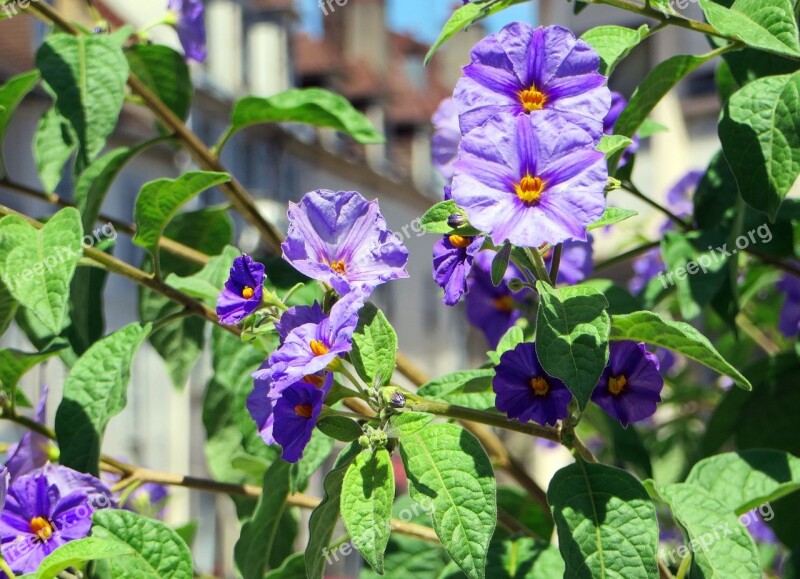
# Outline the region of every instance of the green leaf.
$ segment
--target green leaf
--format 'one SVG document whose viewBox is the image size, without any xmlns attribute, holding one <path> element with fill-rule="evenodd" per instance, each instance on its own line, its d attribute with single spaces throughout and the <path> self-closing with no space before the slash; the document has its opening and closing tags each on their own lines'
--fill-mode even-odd
<svg viewBox="0 0 800 579">
<path fill-rule="evenodd" d="M 185 58 L 174 50 L 166 46 L 157 44 L 135 44 L 124 51 L 131 70 L 175 115 L 183 121 L 187 118 L 190 110 L 193 96 L 193 86 L 189 70 Z"/>
<path fill-rule="evenodd" d="M 608 361 L 608 338 L 610 327 L 610 319 L 606 309 L 609 304 L 602 292 L 588 286 L 571 286 L 557 289 L 538 281 L 536 285 L 541 298 L 537 321 L 536 354 L 546 373 L 562 380 L 572 391 L 581 410 L 585 408 L 596 385 Z"/>
<path fill-rule="evenodd" d="M 606 159 L 610 158 L 613 154 L 627 149 L 633 142 L 632 138 L 620 135 L 603 135 L 600 143 L 596 146 L 596 150 L 605 154 Z"/>
<path fill-rule="evenodd" d="M 318 430 L 312 431 L 312 436 L 304 451 L 301 459 L 293 465 L 290 479 L 292 492 L 301 492 L 305 490 L 309 480 L 321 467 L 327 460 L 330 455 L 334 445 L 334 440 Z"/>
<path fill-rule="evenodd" d="M 800 43 L 798 39 L 797 24 L 794 17 L 794 2 L 790 0 L 771 0 L 767 2 L 760 0 L 736 0 L 730 8 L 726 8 L 711 0 L 700 0 L 700 4 L 709 23 L 723 34 L 736 38 L 753 47 L 783 55 L 800 56 Z"/>
<path fill-rule="evenodd" d="M 136 551 L 128 544 L 113 538 L 103 538 L 91 536 L 75 540 L 62 545 L 45 558 L 39 565 L 35 572 L 22 576 L 38 579 L 55 579 L 62 572 L 71 567 L 75 567 L 82 563 L 94 560 L 101 560 L 135 555 Z"/>
<path fill-rule="evenodd" d="M 530 497 L 526 491 L 518 487 L 506 486 L 499 486 L 497 490 L 497 501 L 498 509 L 517 520 L 525 527 L 529 529 L 539 537 L 551 538 L 554 528 L 554 522 L 548 508 Z"/>
<path fill-rule="evenodd" d="M 221 254 L 211 258 L 202 270 L 190 276 L 182 277 L 171 273 L 166 279 L 167 284 L 192 297 L 201 300 L 211 307 L 215 307 L 219 293 L 228 277 L 230 268 L 233 260 L 242 254 L 237 248 L 227 245 Z"/>
<path fill-rule="evenodd" d="M 638 132 L 638 136 L 642 139 L 647 138 L 653 135 L 663 132 L 669 131 L 668 127 L 649 118 L 643 121 L 640 128 Z"/>
<path fill-rule="evenodd" d="M 290 490 L 290 477 L 291 465 L 280 460 L 274 462 L 264 475 L 263 489 L 252 517 L 242 526 L 241 533 L 234 550 L 234 558 L 237 568 L 244 579 L 263 579 L 265 568 L 278 533 L 281 517 L 286 507 L 286 503 Z"/>
<path fill-rule="evenodd" d="M 344 442 L 351 442 L 357 440 L 363 433 L 362 428 L 352 419 L 342 416 L 327 415 L 321 418 L 317 423 L 317 428 L 326 435 L 336 440 Z"/>
<path fill-rule="evenodd" d="M 719 126 L 719 134 L 727 160 L 735 176 L 742 197 L 751 207 L 768 214 L 774 222 L 783 199 L 791 189 L 800 174 L 800 138 L 794 114 L 800 104 L 800 73 L 789 75 L 768 77 L 751 82 L 732 96 L 725 107 Z"/>
<path fill-rule="evenodd" d="M 494 532 L 497 514 L 496 501 L 496 484 L 491 464 L 479 442 L 469 433 L 459 426 L 452 424 L 433 424 L 401 440 L 400 448 L 412 498 L 428 510 L 433 509 L 434 528 L 443 545 L 453 559 L 470 579 L 484 579 L 489 543 Z"/>
<path fill-rule="evenodd" d="M 279 568 L 267 573 L 264 577 L 264 579 L 294 579 L 305 578 L 305 565 L 303 553 L 296 553 L 285 560 Z"/>
<path fill-rule="evenodd" d="M 18 304 L 4 284 L 0 280 L 0 337 L 4 333 L 14 318 L 18 307 Z"/>
<path fill-rule="evenodd" d="M 225 173 L 203 172 L 189 172 L 176 179 L 161 179 L 148 183 L 143 187 L 136 200 L 135 217 L 137 231 L 133 241 L 138 245 L 146 249 L 153 255 L 157 255 L 159 239 L 168 223 L 185 203 L 200 193 L 214 186 L 230 181 L 230 175 Z"/>
<path fill-rule="evenodd" d="M 105 332 L 104 290 L 108 275 L 107 270 L 92 266 L 84 266 L 77 269 L 70 285 L 70 307 L 68 317 L 70 323 L 66 330 L 65 334 L 74 352 L 80 357 L 89 347 L 103 336 Z M 110 253 L 114 243 L 112 240 L 103 240 L 95 246 L 96 249 Z"/>
<path fill-rule="evenodd" d="M 565 577 L 583 578 L 606 577 L 623 577 L 627 579 L 658 579 L 657 555 L 659 530 L 654 506 L 645 489 L 635 477 L 620 469 L 600 464 L 590 464 L 579 461 L 558 471 L 550 482 L 548 496 L 558 532 L 560 550 L 566 564 Z"/>
<path fill-rule="evenodd" d="M 36 63 L 42 75 L 43 80 L 56 97 L 55 105 L 58 113 L 70 123 L 80 146 L 77 162 L 78 174 L 102 151 L 108 137 L 115 129 L 124 100 L 129 68 L 119 43 L 106 35 L 73 35 L 57 33 L 48 35 L 36 54 Z"/>
<path fill-rule="evenodd" d="M 10 395 L 15 392 L 18 383 L 22 376 L 35 366 L 57 354 L 61 348 L 57 347 L 43 352 L 35 353 L 28 353 L 12 349 L 0 349 L 0 387 L 6 394 Z"/>
<path fill-rule="evenodd" d="M 512 350 L 519 344 L 524 341 L 524 334 L 522 329 L 518 326 L 512 326 L 502 337 L 495 351 L 486 353 L 490 361 L 494 365 L 499 364 L 500 358 L 507 351 Z"/>
<path fill-rule="evenodd" d="M 414 434 L 423 428 L 435 418 L 435 415 L 422 412 L 405 411 L 391 416 L 385 429 L 386 434 L 391 438 L 400 438 Z"/>
<path fill-rule="evenodd" d="M 10 124 L 14 114 L 24 98 L 38 83 L 40 76 L 38 71 L 31 71 L 11 78 L 0 89 L 0 174 L 7 177 L 7 171 L 2 153 L 3 144 Z"/>
<path fill-rule="evenodd" d="M 647 37 L 649 30 L 648 25 L 643 25 L 636 29 L 613 25 L 593 27 L 580 37 L 597 51 L 601 59 L 600 74 L 609 77 L 619 62 L 624 58 L 643 40 Z"/>
<path fill-rule="evenodd" d="M 480 235 L 479 231 L 468 225 L 465 225 L 455 229 L 448 224 L 448 220 L 451 215 L 458 214 L 462 216 L 466 220 L 466 213 L 451 200 L 447 200 L 436 204 L 425 213 L 420 219 L 420 225 L 426 232 L 438 234 L 448 234 L 455 233 L 466 236 Z"/>
<path fill-rule="evenodd" d="M 618 223 L 638 215 L 638 212 L 634 210 L 618 208 L 616 207 L 608 206 L 599 220 L 591 224 L 587 227 L 587 231 L 591 231 L 597 229 Z"/>
<path fill-rule="evenodd" d="M 506 242 L 495 255 L 491 265 L 491 280 L 494 286 L 499 286 L 502 282 L 506 272 L 511 254 L 512 246 L 510 243 Z"/>
<path fill-rule="evenodd" d="M 669 505 L 675 518 L 687 533 L 690 541 L 688 546 L 693 552 L 692 577 L 718 577 L 728 579 L 760 579 L 762 575 L 757 551 L 753 540 L 745 528 L 739 524 L 735 514 L 729 510 L 715 497 L 700 487 L 683 483 L 658 487 L 658 493 Z"/>
<path fill-rule="evenodd" d="M 83 254 L 80 214 L 74 208 L 65 208 L 56 213 L 39 231 L 24 219 L 10 215 L 0 221 L 0 277 L 14 298 L 33 313 L 49 331 L 56 335 L 60 333 L 64 323 L 69 300 L 69 285 L 79 260 Z"/>
<path fill-rule="evenodd" d="M 33 151 L 39 177 L 45 191 L 49 193 L 53 192 L 61 181 L 64 166 L 72 155 L 77 146 L 69 124 L 55 109 L 51 108 L 40 119 L 34 139 Z"/>
<path fill-rule="evenodd" d="M 321 88 L 308 88 L 304 89 L 292 89 L 266 98 L 258 97 L 247 97 L 237 102 L 233 111 L 230 134 L 252 125 L 262 123 L 293 122 L 334 129 L 349 135 L 356 141 L 364 144 L 385 142 L 384 138 L 373 126 L 366 116 L 354 108 L 344 97 Z"/>
<path fill-rule="evenodd" d="M 500 541 L 494 540 L 490 547 L 487 574 L 492 579 L 563 579 L 565 575 L 565 564 L 557 548 L 544 541 L 538 541 L 528 536 Z"/>
<path fill-rule="evenodd" d="M 638 299 L 631 295 L 627 289 L 619 285 L 608 279 L 597 278 L 583 282 L 584 285 L 594 288 L 604 294 L 609 303 L 608 312 L 611 315 L 632 313 L 642 309 L 642 306 Z"/>
<path fill-rule="evenodd" d="M 65 382 L 63 398 L 56 413 L 55 426 L 60 453 L 60 463 L 77 470 L 98 475 L 98 463 L 103 435 L 109 420 L 123 410 L 127 402 L 126 394 L 132 361 L 150 331 L 150 326 L 133 323 L 117 331 L 96 343 L 80 358 L 71 370 Z"/>
<path fill-rule="evenodd" d="M 333 468 L 326 476 L 324 482 L 324 498 L 311 514 L 309 521 L 309 541 L 304 555 L 307 575 L 308 579 L 322 579 L 327 565 L 326 556 L 340 513 L 340 504 L 344 477 L 349 467 L 359 452 L 360 448 L 357 444 L 351 444 L 342 451 Z"/>
<path fill-rule="evenodd" d="M 93 516 L 92 535 L 106 539 L 115 538 L 129 546 L 135 553 L 134 557 L 114 558 L 110 560 L 113 577 L 130 577 L 159 579 L 166 577 L 173 579 L 193 579 L 193 565 L 190 551 L 183 539 L 173 530 L 161 522 L 126 510 L 98 510 Z"/>
<path fill-rule="evenodd" d="M 723 504 L 730 511 L 740 515 L 765 503 L 771 502 L 800 489 L 800 459 L 786 452 L 772 449 L 760 449 L 726 453 L 699 461 L 691 470 L 685 482 L 693 486 L 701 487 Z"/>
<path fill-rule="evenodd" d="M 388 452 L 384 449 L 364 449 L 348 468 L 343 481 L 340 507 L 343 521 L 353 544 L 359 551 L 370 566 L 379 574 L 383 574 L 384 555 L 391 529 L 390 521 L 395 490 L 394 472 Z"/>
<path fill-rule="evenodd" d="M 703 364 L 723 375 L 731 377 L 741 389 L 751 390 L 752 386 L 746 378 L 720 355 L 708 339 L 687 323 L 668 320 L 653 312 L 642 311 L 626 315 L 616 315 L 612 317 L 611 340 L 629 340 L 647 343 L 674 351 Z"/>
<path fill-rule="evenodd" d="M 494 369 L 480 369 L 455 372 L 433 380 L 420 388 L 418 394 L 423 397 L 435 400 L 472 408 L 485 410 L 494 406 L 495 395 L 492 389 L 492 379 L 494 375 Z"/>
<path fill-rule="evenodd" d="M 395 368 L 397 348 L 397 336 L 393 328 L 382 312 L 369 302 L 360 310 L 358 324 L 353 336 L 353 348 L 351 354 L 352 362 L 359 375 L 367 384 L 384 386 L 390 383 Z"/>
</svg>

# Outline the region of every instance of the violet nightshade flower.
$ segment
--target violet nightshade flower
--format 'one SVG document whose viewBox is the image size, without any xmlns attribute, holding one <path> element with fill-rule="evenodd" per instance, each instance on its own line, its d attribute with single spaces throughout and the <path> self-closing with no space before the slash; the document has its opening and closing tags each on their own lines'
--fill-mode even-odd
<svg viewBox="0 0 800 579">
<path fill-rule="evenodd" d="M 219 294 L 216 311 L 221 323 L 229 325 L 236 325 L 259 308 L 262 302 L 265 265 L 253 261 L 247 254 L 234 259 L 229 278 L 226 282 L 223 291 Z"/>
<path fill-rule="evenodd" d="M 569 414 L 568 407 L 573 395 L 562 381 L 547 374 L 539 363 L 534 344 L 525 342 L 517 345 L 514 349 L 503 353 L 495 370 L 496 374 L 492 382 L 493 388 L 496 394 L 496 407 L 510 418 L 525 422 L 532 420 L 542 425 L 554 425 Z"/>
<path fill-rule="evenodd" d="M 356 192 L 336 192 L 329 190 L 319 190 L 307 193 L 298 204 L 291 203 L 288 211 L 289 227 L 286 239 L 282 245 L 284 258 L 303 274 L 332 286 L 342 296 L 356 288 L 365 289 L 367 294 L 378 285 L 392 280 L 409 277 L 405 268 L 408 258 L 408 252 L 405 246 L 388 228 L 385 220 L 380 212 L 377 200 L 369 202 Z"/>
<path fill-rule="evenodd" d="M 310 439 L 317 421 L 321 413 L 326 391 L 301 381 L 284 390 L 280 399 L 275 403 L 274 414 L 274 434 L 276 442 L 282 446 L 282 457 L 285 461 L 293 463 L 302 458 L 304 450 Z"/>
<path fill-rule="evenodd" d="M 453 307 L 467 291 L 467 277 L 471 271 L 473 262 L 475 257 L 482 247 L 484 240 L 483 236 L 467 237 L 469 236 L 451 235 L 446 235 L 434 245 L 433 254 L 433 276 L 437 285 L 444 289 L 443 304 Z"/>
<path fill-rule="evenodd" d="M 609 362 L 600 379 L 592 395 L 591 399 L 614 418 L 620 421 L 623 427 L 627 427 L 630 423 L 642 420 L 653 415 L 661 398 L 660 394 L 664 384 L 663 379 L 659 371 L 659 362 L 657 356 L 646 349 L 644 344 L 631 341 L 622 341 L 610 344 L 610 355 Z"/>
<path fill-rule="evenodd" d="M 611 103 L 611 95 L 606 85 L 606 78 L 598 72 L 600 61 L 599 55 L 588 43 L 575 37 L 568 29 L 556 26 L 534 28 L 521 22 L 515 22 L 506 26 L 499 32 L 480 41 L 471 52 L 471 63 L 462 69 L 464 75 L 455 87 L 454 98 L 458 105 L 461 130 L 464 136 L 498 113 L 537 116 L 544 111 L 552 111 L 589 132 L 594 142 L 599 142 L 602 135 L 603 123 Z"/>
<path fill-rule="evenodd" d="M 174 22 L 170 22 L 177 31 L 180 41 L 185 53 L 186 58 L 199 62 L 205 62 L 207 56 L 206 43 L 205 9 L 202 0 L 169 0 L 168 9 L 172 13 L 171 18 Z"/>
<path fill-rule="evenodd" d="M 310 323 L 319 324 L 326 316 L 318 302 L 314 302 L 310 307 L 304 305 L 292 307 L 283 313 L 280 319 L 275 322 L 275 327 L 278 333 L 282 344 L 290 332 L 296 328 L 305 324 Z"/>
<path fill-rule="evenodd" d="M 586 227 L 601 217 L 606 206 L 605 191 L 608 175 L 604 155 L 595 149 L 591 135 L 549 110 L 537 115 L 514 117 L 499 114 L 465 136 L 461 143 L 452 189 L 453 200 L 464 209 L 472 225 L 490 235 L 496 246 L 508 241 L 517 246 L 538 248 L 545 244 L 556 244 L 572 239 L 583 240 L 587 238 Z"/>
</svg>

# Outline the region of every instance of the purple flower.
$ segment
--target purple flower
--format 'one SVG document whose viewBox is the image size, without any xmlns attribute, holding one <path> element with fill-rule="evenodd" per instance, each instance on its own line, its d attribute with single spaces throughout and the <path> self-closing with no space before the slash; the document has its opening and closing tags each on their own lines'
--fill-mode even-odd
<svg viewBox="0 0 800 579">
<path fill-rule="evenodd" d="M 259 308 L 262 302 L 264 274 L 264 265 L 253 261 L 249 256 L 244 255 L 234 259 L 229 278 L 225 284 L 225 289 L 218 295 L 217 314 L 221 323 L 229 325 L 236 325 Z"/>
<path fill-rule="evenodd" d="M 4 508 L 9 487 L 10 483 L 10 474 L 8 470 L 5 466 L 0 466 L 0 513 Z"/>
<path fill-rule="evenodd" d="M 496 407 L 510 418 L 525 422 L 532 420 L 542 425 L 555 425 L 557 421 L 568 416 L 568 406 L 572 398 L 572 394 L 563 382 L 548 375 L 541 366 L 538 360 L 534 343 L 525 342 L 506 352 L 501 357 L 492 383 L 496 396 Z"/>
<path fill-rule="evenodd" d="M 5 466 L 8 470 L 12 482 L 21 476 L 45 465 L 49 459 L 49 450 L 51 443 L 50 439 L 43 435 L 28 429 L 17 444 L 11 446 L 8 451 Z M 40 424 L 45 424 L 46 418 L 47 386 L 43 386 L 40 393 L 40 397 L 35 411 L 34 420 Z"/>
<path fill-rule="evenodd" d="M 98 479 L 62 466 L 47 465 L 29 474 L 20 476 L 10 487 L 5 507 L 0 518 L 0 546 L 2 554 L 12 571 L 19 574 L 34 572 L 44 558 L 60 546 L 70 541 L 85 537 L 90 533 L 92 513 L 95 509 L 114 506 L 110 491 Z"/>
<path fill-rule="evenodd" d="M 168 8 L 173 14 L 174 25 L 187 58 L 201 63 L 206 61 L 207 54 L 206 45 L 205 10 L 202 0 L 169 0 Z"/>
<path fill-rule="evenodd" d="M 461 144 L 452 187 L 453 199 L 465 210 L 472 226 L 489 234 L 497 246 L 507 240 L 517 246 L 532 247 L 560 243 L 571 239 L 586 240 L 586 226 L 600 218 L 605 208 L 605 190 L 608 174 L 603 154 L 595 150 L 591 135 L 550 111 L 540 114 L 515 118 L 505 115 L 498 115 L 464 137 Z"/>
<path fill-rule="evenodd" d="M 771 527 L 765 523 L 762 519 L 755 515 L 755 513 L 751 513 L 751 516 L 747 518 L 748 522 L 745 526 L 755 542 L 759 543 L 772 544 L 774 545 L 779 543 L 778 539 Z"/>
<path fill-rule="evenodd" d="M 627 101 L 623 95 L 612 90 L 611 95 L 611 106 L 609 111 L 604 120 L 603 129 L 603 133 L 607 135 L 614 135 L 614 127 L 620 115 L 627 105 Z M 624 152 L 620 160 L 619 167 L 623 166 L 629 162 L 633 155 L 635 155 L 639 148 L 640 142 L 638 135 L 634 135 L 632 139 L 632 143 Z"/>
<path fill-rule="evenodd" d="M 433 254 L 433 277 L 438 286 L 444 289 L 443 303 L 453 307 L 467 290 L 467 277 L 471 271 L 473 260 L 482 247 L 484 240 L 483 236 L 468 237 L 455 235 L 446 235 L 434 245 Z"/>
<path fill-rule="evenodd" d="M 329 190 L 318 190 L 306 194 L 299 204 L 291 203 L 288 212 L 289 226 L 287 237 L 282 246 L 284 258 L 302 273 L 312 278 L 329 284 L 342 296 L 356 288 L 365 289 L 367 294 L 378 285 L 396 279 L 409 277 L 405 268 L 408 258 L 408 251 L 401 241 L 387 228 L 386 222 L 380 212 L 377 200 L 368 202 L 357 192 L 336 192 Z"/>
<path fill-rule="evenodd" d="M 589 234 L 586 241 L 573 240 L 569 240 L 563 243 L 562 253 L 558 273 L 558 284 L 574 285 L 579 283 L 589 277 L 593 270 L 593 237 Z M 552 265 L 553 253 L 552 247 L 543 255 L 545 263 L 549 271 Z"/>
<path fill-rule="evenodd" d="M 688 218 L 692 216 L 694 209 L 693 196 L 701 180 L 704 175 L 703 171 L 696 170 L 688 172 L 675 183 L 667 192 L 666 197 L 667 205 L 673 213 L 682 218 Z M 670 220 L 669 225 L 675 225 Z"/>
<path fill-rule="evenodd" d="M 611 98 L 605 79 L 598 71 L 600 59 L 595 50 L 584 41 L 576 38 L 568 29 L 557 26 L 535 28 L 520 22 L 513 22 L 499 32 L 480 41 L 471 52 L 471 63 L 463 69 L 464 75 L 455 87 L 454 98 L 459 107 L 461 132 L 465 135 L 498 113 L 536 116 L 543 111 L 552 111 L 589 132 L 596 143 L 602 136 L 603 122 L 609 110 Z"/>
<path fill-rule="evenodd" d="M 315 302 L 312 306 L 298 306 L 292 307 L 282 314 L 281 319 L 275 322 L 275 326 L 278 333 L 282 344 L 290 332 L 296 328 L 305 324 L 310 323 L 318 324 L 326 317 L 319 303 Z"/>
<path fill-rule="evenodd" d="M 611 343 L 609 362 L 592 395 L 592 400 L 614 418 L 620 421 L 623 427 L 627 427 L 630 423 L 645 419 L 653 415 L 661 399 L 660 394 L 664 384 L 659 369 L 659 364 L 657 356 L 645 349 L 644 344 L 631 341 L 624 341 Z"/>
<path fill-rule="evenodd" d="M 785 297 L 779 316 L 778 330 L 786 337 L 793 337 L 800 333 L 800 280 L 791 275 L 787 274 L 777 283 L 778 290 L 784 293 Z"/>
<path fill-rule="evenodd" d="M 282 457 L 285 461 L 293 463 L 302 458 L 304 450 L 310 439 L 322 409 L 324 399 L 327 391 L 304 382 L 299 382 L 284 390 L 280 399 L 275 403 L 274 414 L 274 434 L 276 442 L 282 446 Z"/>
<path fill-rule="evenodd" d="M 451 97 L 442 101 L 431 119 L 434 130 L 431 143 L 433 165 L 447 182 L 452 178 L 454 171 L 453 165 L 456 159 L 461 136 L 459 124 L 457 105 Z"/>
<path fill-rule="evenodd" d="M 662 259 L 660 247 L 654 247 L 635 260 L 632 265 L 634 276 L 628 283 L 628 287 L 632 293 L 637 294 L 644 290 L 651 280 L 660 273 L 667 270 Z"/>
</svg>

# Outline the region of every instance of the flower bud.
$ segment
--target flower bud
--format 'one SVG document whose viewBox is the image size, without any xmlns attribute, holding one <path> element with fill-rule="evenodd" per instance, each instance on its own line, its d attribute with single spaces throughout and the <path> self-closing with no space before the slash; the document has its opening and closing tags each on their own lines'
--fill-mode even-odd
<svg viewBox="0 0 800 579">
<path fill-rule="evenodd" d="M 456 228 L 463 226 L 467 224 L 467 219 L 463 214 L 459 213 L 454 213 L 449 216 L 447 222 L 448 226 L 455 229 Z"/>
<path fill-rule="evenodd" d="M 525 282 L 518 278 L 512 278 L 507 284 L 509 288 L 512 292 L 517 292 L 521 290 L 525 287 Z"/>
</svg>

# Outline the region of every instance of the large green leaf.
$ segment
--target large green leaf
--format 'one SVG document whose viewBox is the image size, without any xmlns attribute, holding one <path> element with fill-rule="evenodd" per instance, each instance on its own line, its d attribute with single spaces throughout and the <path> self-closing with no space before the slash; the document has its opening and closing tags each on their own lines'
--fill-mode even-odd
<svg viewBox="0 0 800 579">
<path fill-rule="evenodd" d="M 36 86 L 39 81 L 39 75 L 38 71 L 32 71 L 14 77 L 8 80 L 0 89 L 0 175 L 7 176 L 7 172 L 3 158 L 3 145 L 7 131 L 16 110 L 26 95 Z"/>
<path fill-rule="evenodd" d="M 732 96 L 726 105 L 719 127 L 719 134 L 727 160 L 736 179 L 742 198 L 751 206 L 775 219 L 783 199 L 791 189 L 800 174 L 800 133 L 795 113 L 800 103 L 800 73 L 768 77 L 751 82 Z"/>
<path fill-rule="evenodd" d="M 264 475 L 263 489 L 252 517 L 242 526 L 241 533 L 234 550 L 234 559 L 243 579 L 263 579 L 267 562 L 279 531 L 279 524 L 287 503 L 287 499 L 290 492 L 290 477 L 291 465 L 283 461 L 275 461 Z"/>
<path fill-rule="evenodd" d="M 581 410 L 585 408 L 598 381 L 608 361 L 608 339 L 611 319 L 606 311 L 609 302 L 601 292 L 588 286 L 571 286 L 557 289 L 543 282 L 537 282 L 540 300 L 537 322 L 536 352 L 541 365 L 547 373 L 562 380 L 572 391 Z"/>
<path fill-rule="evenodd" d="M 400 447 L 412 498 L 428 510 L 433 509 L 434 528 L 442 543 L 452 558 L 470 579 L 484 579 L 489 543 L 494 532 L 497 514 L 496 499 L 496 484 L 491 464 L 479 442 L 469 433 L 459 426 L 452 424 L 432 424 L 418 432 L 402 439 Z"/>
<path fill-rule="evenodd" d="M 700 0 L 700 4 L 709 23 L 722 33 L 734 37 L 751 46 L 779 54 L 800 57 L 800 43 L 794 13 L 794 0 L 736 0 L 729 9 L 712 0 Z"/>
<path fill-rule="evenodd" d="M 492 387 L 493 369 L 475 369 L 455 372 L 430 381 L 419 389 L 418 394 L 423 397 L 452 404 L 483 410 L 494 407 L 495 397 Z"/>
<path fill-rule="evenodd" d="M 60 115 L 69 121 L 80 145 L 77 162 L 78 174 L 102 151 L 108 137 L 115 129 L 124 100 L 129 68 L 120 44 L 114 39 L 105 35 L 73 35 L 57 33 L 49 35 L 37 52 L 36 63 L 45 82 L 56 98 L 55 105 Z"/>
<path fill-rule="evenodd" d="M 44 189 L 47 193 L 52 193 L 61 181 L 64 166 L 75 150 L 77 146 L 69 124 L 54 107 L 46 112 L 39 121 L 34 139 L 33 150 L 39 176 Z"/>
<path fill-rule="evenodd" d="M 0 349 L 0 387 L 4 392 L 10 396 L 14 393 L 21 377 L 32 368 L 42 362 L 57 354 L 60 348 L 54 348 L 43 352 L 35 353 L 28 353 L 12 349 Z"/>
<path fill-rule="evenodd" d="M 386 385 L 391 381 L 396 363 L 397 343 L 397 334 L 383 313 L 369 302 L 360 310 L 358 324 L 353 336 L 352 361 L 359 375 L 367 384 Z"/>
<path fill-rule="evenodd" d="M 76 470 L 97 474 L 102 439 L 109 420 L 123 410 L 127 403 L 127 389 L 132 361 L 150 331 L 150 326 L 133 323 L 117 331 L 94 344 L 77 362 L 71 370 L 64 385 L 64 395 L 56 413 L 55 426 L 60 452 L 60 462 Z"/>
<path fill-rule="evenodd" d="M 581 38 L 597 51 L 601 60 L 599 72 L 605 76 L 610 76 L 619 62 L 624 58 L 643 40 L 647 37 L 649 30 L 648 25 L 643 25 L 636 29 L 613 25 L 606 25 L 593 28 L 584 33 Z"/>
<path fill-rule="evenodd" d="M 65 315 L 69 301 L 69 285 L 79 260 L 83 254 L 80 214 L 74 208 L 65 208 L 57 213 L 39 230 L 23 219 L 15 216 L 8 216 L 0 221 L 0 277 L 15 299 L 33 313 L 44 326 L 54 334 L 59 334 L 64 324 Z"/>
<path fill-rule="evenodd" d="M 137 231 L 133 241 L 138 245 L 145 248 L 155 257 L 158 253 L 158 243 L 166 226 L 184 204 L 205 190 L 230 180 L 230 175 L 225 173 L 203 172 L 189 172 L 176 179 L 161 179 L 148 183 L 143 187 L 136 200 L 135 217 Z"/>
<path fill-rule="evenodd" d="M 308 88 L 304 89 L 292 89 L 266 98 L 260 97 L 247 97 L 237 102 L 234 108 L 229 135 L 252 125 L 263 123 L 294 122 L 335 129 L 349 135 L 358 143 L 381 143 L 385 140 L 364 115 L 353 107 L 348 100 L 341 96 L 321 88 Z"/>
<path fill-rule="evenodd" d="M 103 538 L 91 536 L 69 542 L 56 549 L 41 562 L 35 572 L 21 577 L 35 579 L 54 579 L 63 571 L 89 561 L 100 560 L 136 555 L 136 551 L 128 544 L 113 538 Z"/>
<path fill-rule="evenodd" d="M 167 577 L 171 579 L 190 579 L 194 576 L 192 558 L 188 546 L 176 532 L 161 522 L 126 510 L 98 510 L 93 516 L 92 536 L 107 539 L 114 538 L 129 546 L 135 552 L 133 557 L 111 558 L 110 563 L 113 577 L 135 577 L 143 579 L 161 579 Z"/>
<path fill-rule="evenodd" d="M 0 278 L 0 336 L 5 332 L 16 313 L 19 304 L 13 297 Z"/>
<path fill-rule="evenodd" d="M 150 90 L 154 92 L 167 107 L 179 118 L 184 121 L 188 116 L 191 106 L 193 94 L 193 85 L 185 58 L 174 50 L 166 46 L 158 44 L 135 44 L 124 51 L 131 70 Z"/>
<path fill-rule="evenodd" d="M 751 390 L 752 386 L 746 378 L 720 355 L 708 339 L 687 323 L 667 320 L 658 314 L 646 311 L 641 311 L 630 314 L 613 316 L 610 340 L 629 340 L 647 343 L 674 351 L 703 364 L 721 374 L 731 377 L 738 386 L 746 390 Z"/>
<path fill-rule="evenodd" d="M 623 577 L 627 579 L 653 579 L 659 576 L 657 565 L 658 527 L 654 506 L 645 489 L 633 476 L 620 469 L 600 464 L 590 464 L 579 461 L 558 471 L 550 482 L 548 496 L 558 532 L 560 550 L 566 564 L 565 578 Z"/>
<path fill-rule="evenodd" d="M 694 465 L 685 482 L 703 488 L 731 511 L 739 515 L 753 508 L 772 501 L 800 489 L 800 458 L 779 450 L 763 449 L 726 453 L 705 459 Z"/>
<path fill-rule="evenodd" d="M 692 569 L 691 577 L 738 579 L 760 579 L 762 575 L 757 551 L 754 543 L 746 528 L 739 524 L 736 515 L 715 497 L 701 487 L 684 483 L 680 483 L 658 488 L 658 493 L 669 505 L 675 518 L 688 535 L 690 548 L 693 552 Z M 661 555 L 672 563 L 674 552 Z"/>
<path fill-rule="evenodd" d="M 493 540 L 489 552 L 489 562 L 486 575 L 492 579 L 563 579 L 565 575 L 565 564 L 557 548 L 545 541 L 538 540 L 528 537 L 514 538 L 501 541 Z"/>
<path fill-rule="evenodd" d="M 357 456 L 346 472 L 343 482 L 340 507 L 343 521 L 354 545 L 373 569 L 380 574 L 383 574 L 384 554 L 389 539 L 391 528 L 390 522 L 395 491 L 394 473 L 389 455 L 386 449 L 365 449 Z"/>
</svg>

